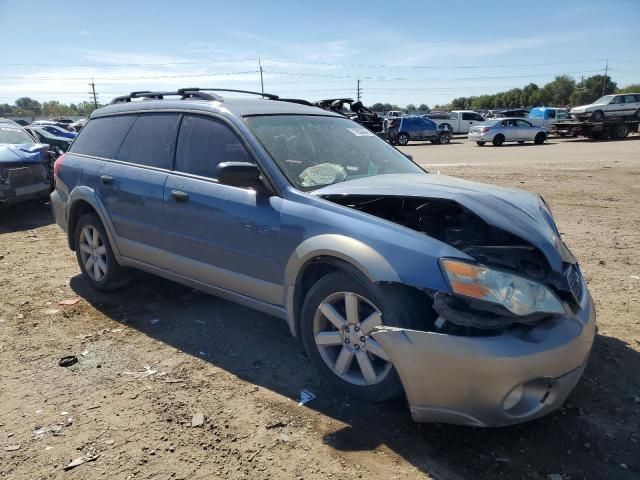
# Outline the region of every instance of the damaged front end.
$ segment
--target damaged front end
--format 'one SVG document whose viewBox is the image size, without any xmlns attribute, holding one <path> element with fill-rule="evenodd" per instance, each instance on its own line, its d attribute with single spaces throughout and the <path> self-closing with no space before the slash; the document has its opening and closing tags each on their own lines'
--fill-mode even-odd
<svg viewBox="0 0 640 480">
<path fill-rule="evenodd" d="M 576 260 L 562 241 L 548 208 L 541 198 L 524 192 L 480 185 L 430 174 L 416 189 L 416 182 L 397 185 L 392 194 L 370 185 L 333 186 L 316 193 L 324 199 L 422 233 L 459 251 L 459 257 L 449 255 L 436 259 L 448 289 L 430 289 L 426 279 L 424 285 L 413 285 L 428 302 L 430 310 L 414 328 L 379 327 L 372 335 L 386 351 L 402 381 L 415 421 L 434 421 L 480 426 L 499 426 L 523 422 L 546 414 L 562 404 L 584 370 L 595 333 L 595 309 Z"/>
<path fill-rule="evenodd" d="M 431 296 L 433 308 L 440 317 L 434 326 L 441 331 L 447 321 L 459 326 L 490 330 L 503 328 L 513 324 L 533 324 L 552 314 L 561 314 L 565 312 L 564 308 L 559 308 L 563 301 L 575 309 L 580 293 L 580 282 L 575 281 L 575 275 L 580 275 L 578 264 L 562 261 L 560 271 L 553 268 L 545 255 L 534 245 L 508 231 L 490 224 L 468 208 L 453 199 L 373 195 L 342 195 L 323 195 L 326 200 L 373 215 L 425 234 L 455 248 L 473 259 L 494 277 L 501 276 L 506 278 L 489 297 L 486 288 L 478 284 L 478 279 L 464 275 L 477 266 L 470 264 L 467 269 L 462 263 L 456 267 L 467 271 L 449 273 L 443 267 L 443 273 L 451 286 L 451 292 L 426 291 Z M 524 282 L 538 295 L 549 292 L 556 301 L 553 309 L 526 312 L 521 309 L 508 308 L 508 302 L 500 302 L 500 297 L 518 297 L 518 292 L 511 287 Z M 443 260 L 441 266 L 455 265 L 455 261 Z M 573 256 L 567 255 L 569 261 Z"/>
</svg>

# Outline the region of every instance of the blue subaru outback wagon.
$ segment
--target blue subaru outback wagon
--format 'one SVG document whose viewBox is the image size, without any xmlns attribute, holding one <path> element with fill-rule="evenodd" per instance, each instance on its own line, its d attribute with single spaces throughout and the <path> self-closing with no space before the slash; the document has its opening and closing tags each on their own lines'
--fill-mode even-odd
<svg viewBox="0 0 640 480">
<path fill-rule="evenodd" d="M 58 159 L 54 169 L 56 188 L 50 197 L 56 221 L 65 230 L 86 282 L 99 291 L 125 286 L 136 268 L 206 291 L 286 320 L 293 335 L 300 338 L 313 364 L 337 389 L 364 400 L 381 401 L 405 393 L 414 420 L 485 426 L 509 425 L 541 416 L 559 407 L 582 375 L 595 334 L 595 310 L 576 259 L 564 244 L 547 205 L 538 195 L 428 173 L 366 128 L 338 114 L 294 100 L 282 100 L 274 95 L 225 99 L 215 90 L 184 89 L 173 92 L 133 92 L 94 112 L 66 154 Z"/>
</svg>

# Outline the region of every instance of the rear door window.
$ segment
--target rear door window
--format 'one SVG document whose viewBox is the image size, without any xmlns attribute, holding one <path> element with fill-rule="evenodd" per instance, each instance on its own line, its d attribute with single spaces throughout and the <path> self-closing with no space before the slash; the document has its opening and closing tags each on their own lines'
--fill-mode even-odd
<svg viewBox="0 0 640 480">
<path fill-rule="evenodd" d="M 127 133 L 136 119 L 136 115 L 120 115 L 116 116 L 96 118 L 89 121 L 81 131 L 70 149 L 70 153 L 75 153 L 105 158 L 114 159 Z"/>
<path fill-rule="evenodd" d="M 170 169 L 172 147 L 179 118 L 177 113 L 155 113 L 151 114 L 143 114 L 138 117 L 126 136 L 116 158 L 119 160 L 146 166 L 166 169 Z"/>
<path fill-rule="evenodd" d="M 183 119 L 180 129 L 177 146 L 175 170 L 209 178 L 216 178 L 216 169 L 219 163 L 232 161 L 237 162 L 254 162 L 245 147 L 233 131 L 226 125 L 219 121 L 204 117 L 187 115 Z"/>
</svg>

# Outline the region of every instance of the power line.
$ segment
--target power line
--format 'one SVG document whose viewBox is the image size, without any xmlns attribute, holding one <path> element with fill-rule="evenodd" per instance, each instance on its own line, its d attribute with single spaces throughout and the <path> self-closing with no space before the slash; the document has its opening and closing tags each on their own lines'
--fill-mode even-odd
<svg viewBox="0 0 640 480">
<path fill-rule="evenodd" d="M 548 66 L 571 64 L 581 64 L 602 62 L 607 59 L 601 58 L 586 60 L 574 60 L 538 63 L 518 64 L 480 65 L 415 65 L 393 64 L 370 64 L 327 62 L 306 60 L 267 58 L 262 58 L 262 62 L 326 66 L 360 68 L 383 68 L 438 69 L 478 69 L 501 68 L 514 68 Z M 71 64 L 49 63 L 1 63 L 0 66 L 39 67 L 83 67 L 106 68 L 129 67 L 154 67 L 188 65 L 201 65 L 221 63 L 259 62 L 260 58 L 239 58 L 237 59 L 226 59 L 176 62 L 142 63 L 81 63 Z M 628 63 L 640 63 L 640 62 L 621 60 L 614 60 L 615 62 Z"/>
</svg>

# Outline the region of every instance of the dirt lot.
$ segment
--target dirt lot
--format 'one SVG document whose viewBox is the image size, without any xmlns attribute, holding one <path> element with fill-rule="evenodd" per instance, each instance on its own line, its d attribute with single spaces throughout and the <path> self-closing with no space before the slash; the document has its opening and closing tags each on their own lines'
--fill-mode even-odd
<svg viewBox="0 0 640 480">
<path fill-rule="evenodd" d="M 405 148 L 416 160 L 442 173 L 540 192 L 550 204 L 565 239 L 580 260 L 599 313 L 599 331 L 588 369 L 566 405 L 554 414 L 527 424 L 498 430 L 412 423 L 403 400 L 370 406 L 334 393 L 317 375 L 284 322 L 169 282 L 141 274 L 129 289 L 108 295 L 88 291 L 61 230 L 54 224 L 47 205 L 30 204 L 0 211 L 0 361 L 3 367 L 0 388 L 0 477 L 10 479 L 66 478 L 70 479 L 109 478 L 197 479 L 202 478 L 328 478 L 545 479 L 554 472 L 566 479 L 640 478 L 640 180 L 640 136 L 619 142 L 554 141 L 544 146 L 477 147 L 461 139 L 448 146 L 414 145 Z M 62 470 L 70 461 L 84 455 L 97 455 L 96 459 L 68 471 Z M 306 387 L 318 396 L 306 406 L 298 406 L 299 391 Z M 58 366 L 59 357 L 75 353 L 80 361 L 67 369 Z M 203 426 L 191 426 L 196 413 L 204 414 Z M 80 298 L 76 305 L 59 305 L 59 300 Z M 53 426 L 48 432 L 33 434 L 40 428 Z"/>
</svg>

